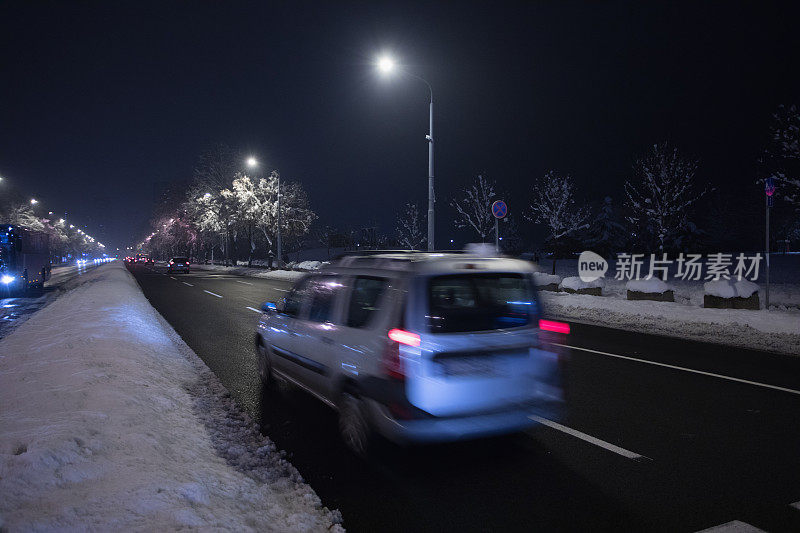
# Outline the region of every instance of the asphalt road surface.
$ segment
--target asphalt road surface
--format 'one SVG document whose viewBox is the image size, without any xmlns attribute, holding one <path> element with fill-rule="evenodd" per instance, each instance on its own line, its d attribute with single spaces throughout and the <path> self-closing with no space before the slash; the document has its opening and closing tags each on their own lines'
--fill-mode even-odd
<svg viewBox="0 0 800 533">
<path fill-rule="evenodd" d="M 291 284 L 210 271 L 168 276 L 163 267 L 148 268 L 134 265 L 130 268 L 148 299 L 221 380 L 241 406 L 260 422 L 263 432 L 276 442 L 328 506 L 342 510 L 345 527 L 352 531 L 428 531 L 635 530 L 694 531 L 721 525 L 749 525 L 768 531 L 800 531 L 800 358 L 575 324 L 570 335 L 555 341 L 568 346 L 562 357 L 566 407 L 562 419 L 547 422 L 524 434 L 472 442 L 407 448 L 385 445 L 368 462 L 352 456 L 338 440 L 335 412 L 300 390 L 264 391 L 257 377 L 253 339 L 260 304 L 283 296 Z"/>
</svg>

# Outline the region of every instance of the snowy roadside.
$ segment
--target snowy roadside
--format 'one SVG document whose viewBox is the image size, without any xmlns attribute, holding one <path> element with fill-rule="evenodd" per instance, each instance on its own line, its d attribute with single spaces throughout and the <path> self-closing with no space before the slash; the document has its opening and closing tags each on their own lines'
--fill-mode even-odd
<svg viewBox="0 0 800 533">
<path fill-rule="evenodd" d="M 294 281 L 302 277 L 307 272 L 286 270 L 267 270 L 263 268 L 246 267 L 246 266 L 229 267 L 218 265 L 192 264 L 191 268 L 196 270 L 215 271 L 224 272 L 236 275 L 268 279 L 290 281 Z"/>
<path fill-rule="evenodd" d="M 711 309 L 682 304 L 677 302 L 631 301 L 615 296 L 594 296 L 541 291 L 540 295 L 546 314 L 551 317 L 576 322 L 642 332 L 796 355 L 800 355 L 800 311 L 792 309 L 782 310 L 759 311 L 728 309 Z"/>
<path fill-rule="evenodd" d="M 122 263 L 110 263 L 85 274 L 82 285 L 71 290 L 34 315 L 0 343 L 0 530 L 82 529 L 173 530 L 183 527 L 234 530 L 306 531 L 341 530 L 341 514 L 324 508 L 316 494 L 268 438 L 261 436 L 256 425 L 237 408 L 217 379 L 148 303 Z"/>
</svg>

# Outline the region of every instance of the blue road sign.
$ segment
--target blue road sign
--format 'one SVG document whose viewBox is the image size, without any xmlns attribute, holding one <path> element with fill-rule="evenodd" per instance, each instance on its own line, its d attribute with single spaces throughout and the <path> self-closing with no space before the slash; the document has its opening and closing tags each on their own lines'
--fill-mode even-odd
<svg viewBox="0 0 800 533">
<path fill-rule="evenodd" d="M 502 200 L 498 200 L 493 203 L 491 207 L 492 213 L 494 217 L 500 219 L 504 218 L 507 214 L 508 210 L 506 203 Z"/>
</svg>

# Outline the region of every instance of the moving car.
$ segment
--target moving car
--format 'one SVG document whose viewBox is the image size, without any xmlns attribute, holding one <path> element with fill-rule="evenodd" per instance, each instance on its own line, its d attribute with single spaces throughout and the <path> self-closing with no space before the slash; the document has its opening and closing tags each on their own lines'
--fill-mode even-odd
<svg viewBox="0 0 800 533">
<path fill-rule="evenodd" d="M 190 269 L 190 263 L 188 257 L 175 257 L 169 260 L 167 273 L 182 272 L 189 273 Z"/>
<path fill-rule="evenodd" d="M 276 377 L 301 387 L 339 412 L 339 430 L 346 444 L 359 454 L 366 451 L 374 431 L 400 443 L 445 441 L 515 432 L 533 425 L 532 416 L 554 417 L 561 400 L 558 356 L 541 348 L 539 338 L 539 313 L 531 263 L 516 259 L 472 256 L 453 253 L 388 252 L 382 254 L 349 256 L 299 280 L 284 300 L 264 304 L 257 329 L 256 340 L 259 374 L 267 385 Z"/>
</svg>

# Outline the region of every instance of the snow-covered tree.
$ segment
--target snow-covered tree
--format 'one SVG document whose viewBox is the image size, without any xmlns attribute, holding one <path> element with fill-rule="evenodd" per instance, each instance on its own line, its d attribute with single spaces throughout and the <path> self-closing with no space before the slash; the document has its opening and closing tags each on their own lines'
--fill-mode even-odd
<svg viewBox="0 0 800 533">
<path fill-rule="evenodd" d="M 463 190 L 463 198 L 451 200 L 451 205 L 457 211 L 457 216 L 454 222 L 457 228 L 470 228 L 476 232 L 481 241 L 485 242 L 488 235 L 493 231 L 495 219 L 491 212 L 491 205 L 496 199 L 494 182 L 486 179 L 482 175 L 478 175 L 474 182 Z"/>
<path fill-rule="evenodd" d="M 773 116 L 773 122 L 771 130 L 771 143 L 765 151 L 764 161 L 767 166 L 768 175 L 773 177 L 779 190 L 778 196 L 783 198 L 800 209 L 800 113 L 796 105 L 780 105 L 777 111 Z"/>
<path fill-rule="evenodd" d="M 555 266 L 556 260 L 561 253 L 567 239 L 579 231 L 588 227 L 586 222 L 590 215 L 589 207 L 577 205 L 574 193 L 574 186 L 570 175 L 563 176 L 554 170 L 550 170 L 534 184 L 533 195 L 526 218 L 537 224 L 541 224 L 547 227 L 548 233 L 546 246 L 553 251 L 553 273 L 555 273 Z"/>
<path fill-rule="evenodd" d="M 427 241 L 426 233 L 426 229 L 423 229 L 422 220 L 417 203 L 408 202 L 405 206 L 403 211 L 397 216 L 396 225 L 396 230 L 397 240 L 400 247 L 406 249 L 417 250 L 421 249 Z"/>
<path fill-rule="evenodd" d="M 6 211 L 3 215 L 3 222 L 5 222 L 23 227 L 30 230 L 41 231 L 45 231 L 45 223 L 40 217 L 36 216 L 31 206 L 27 203 L 15 203 L 8 206 Z"/>
<path fill-rule="evenodd" d="M 692 205 L 706 194 L 706 189 L 696 193 L 693 187 L 697 163 L 682 156 L 677 149 L 664 144 L 655 144 L 650 152 L 636 161 L 633 168 L 633 177 L 624 184 L 627 197 L 626 205 L 630 212 L 627 220 L 638 230 L 643 244 L 656 247 L 662 252 L 678 246 L 678 239 L 689 227 L 689 216 Z"/>
</svg>

